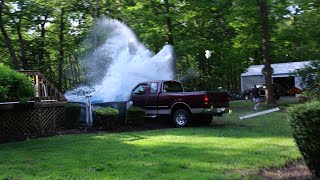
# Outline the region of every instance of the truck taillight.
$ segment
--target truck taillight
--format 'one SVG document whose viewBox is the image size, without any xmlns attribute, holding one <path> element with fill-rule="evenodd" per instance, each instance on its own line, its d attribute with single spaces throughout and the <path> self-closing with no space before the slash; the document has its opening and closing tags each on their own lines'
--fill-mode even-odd
<svg viewBox="0 0 320 180">
<path fill-rule="evenodd" d="M 209 99 L 207 95 L 205 95 L 204 100 L 204 104 L 208 104 L 209 103 Z"/>
</svg>

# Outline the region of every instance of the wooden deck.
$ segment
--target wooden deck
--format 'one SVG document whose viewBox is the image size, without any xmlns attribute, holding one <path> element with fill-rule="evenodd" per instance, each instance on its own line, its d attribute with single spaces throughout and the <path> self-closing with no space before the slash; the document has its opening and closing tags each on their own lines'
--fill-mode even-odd
<svg viewBox="0 0 320 180">
<path fill-rule="evenodd" d="M 23 70 L 18 72 L 20 72 L 25 74 L 30 77 L 33 81 L 35 89 L 35 96 L 31 100 L 26 103 L 21 104 L 20 102 L 6 102 L 0 103 L 0 136 L 13 136 L 15 135 L 39 133 L 47 131 L 55 131 L 55 130 L 63 127 L 65 120 L 65 107 L 67 103 L 66 99 L 62 93 L 48 80 L 45 77 L 40 71 L 27 70 Z"/>
<path fill-rule="evenodd" d="M 20 70 L 19 72 L 23 73 L 32 78 L 36 92 L 34 99 L 36 101 L 66 101 L 66 99 L 62 93 L 48 80 L 45 77 L 40 71 L 32 70 Z"/>
</svg>

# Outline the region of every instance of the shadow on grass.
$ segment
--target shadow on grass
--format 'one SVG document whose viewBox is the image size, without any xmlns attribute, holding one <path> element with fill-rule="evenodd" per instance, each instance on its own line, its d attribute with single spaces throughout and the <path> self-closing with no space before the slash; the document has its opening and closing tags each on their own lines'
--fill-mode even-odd
<svg viewBox="0 0 320 180">
<path fill-rule="evenodd" d="M 179 128 L 167 128 L 154 130 L 134 132 L 64 135 L 46 138 L 33 139 L 29 141 L 0 144 L 0 179 L 110 179 L 161 179 L 165 178 L 176 179 L 238 179 L 242 176 L 239 170 L 252 169 L 254 173 L 259 168 L 282 166 L 288 160 L 296 159 L 300 156 L 291 139 L 290 127 L 286 119 L 286 112 L 282 111 L 241 121 L 238 118 L 241 113 L 251 113 L 246 110 L 236 109 L 233 114 L 227 114 L 221 118 L 216 118 L 210 126 Z"/>
<path fill-rule="evenodd" d="M 2 161 L 0 164 L 0 178 L 11 177 L 11 176 L 25 178 L 45 178 L 49 177 L 56 178 L 60 177 L 69 178 L 81 178 L 85 177 L 98 178 L 129 178 L 169 178 L 220 178 L 226 176 L 237 176 L 237 174 L 224 173 L 242 169 L 246 169 L 251 168 L 256 169 L 269 166 L 274 166 L 285 162 L 292 150 L 292 146 L 279 144 L 269 141 L 246 143 L 240 142 L 234 138 L 225 138 L 225 136 L 215 136 L 216 139 L 207 143 L 196 136 L 202 136 L 197 132 L 201 128 L 187 128 L 185 129 L 175 129 L 174 131 L 160 130 L 142 133 L 93 134 L 81 135 L 70 135 L 58 136 L 46 139 L 36 139 L 29 142 L 12 143 L 0 146 L 0 158 Z M 203 136 L 210 139 L 210 133 Z M 162 138 L 161 136 L 169 136 L 169 138 Z M 198 138 L 199 142 L 193 140 Z M 36 161 L 36 163 L 28 163 Z"/>
</svg>

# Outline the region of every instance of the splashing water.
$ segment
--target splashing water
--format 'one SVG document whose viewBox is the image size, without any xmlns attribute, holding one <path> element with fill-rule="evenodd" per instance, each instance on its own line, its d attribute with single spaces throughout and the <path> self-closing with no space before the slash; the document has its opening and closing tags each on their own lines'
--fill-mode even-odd
<svg viewBox="0 0 320 180">
<path fill-rule="evenodd" d="M 106 18 L 102 18 L 97 21 L 96 27 L 101 27 L 97 29 L 107 32 L 104 33 L 106 40 L 100 45 L 89 55 L 85 59 L 94 69 L 93 73 L 98 74 L 94 71 L 98 69 L 102 71 L 103 76 L 102 81 L 96 83 L 91 87 L 84 90 L 80 87 L 72 91 L 66 93 L 67 100 L 75 98 L 74 94 L 79 91 L 91 92 L 92 99 L 100 100 L 104 102 L 119 101 L 126 101 L 130 95 L 132 88 L 139 83 L 144 81 L 161 79 L 165 80 L 174 79 L 173 63 L 174 59 L 172 46 L 168 45 L 165 45 L 162 50 L 155 55 L 143 45 L 139 42 L 135 35 L 129 27 L 122 23 L 116 20 Z M 89 73 L 88 76 L 93 75 Z"/>
</svg>

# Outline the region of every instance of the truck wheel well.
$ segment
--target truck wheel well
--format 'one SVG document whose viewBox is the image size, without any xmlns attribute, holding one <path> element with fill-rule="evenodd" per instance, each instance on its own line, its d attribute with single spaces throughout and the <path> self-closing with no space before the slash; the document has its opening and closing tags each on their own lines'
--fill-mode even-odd
<svg viewBox="0 0 320 180">
<path fill-rule="evenodd" d="M 185 104 L 181 103 L 177 103 L 179 104 L 175 104 L 171 109 L 171 114 L 172 116 L 175 112 L 176 111 L 179 109 L 183 109 L 186 110 L 191 116 L 191 111 L 189 107 Z"/>
</svg>

